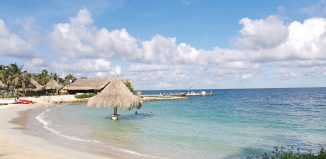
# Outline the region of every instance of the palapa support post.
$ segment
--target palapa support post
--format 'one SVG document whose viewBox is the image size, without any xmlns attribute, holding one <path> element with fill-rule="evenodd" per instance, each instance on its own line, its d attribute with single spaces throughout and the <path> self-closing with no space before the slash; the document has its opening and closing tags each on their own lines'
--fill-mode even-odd
<svg viewBox="0 0 326 159">
<path fill-rule="evenodd" d="M 112 116 L 112 120 L 118 120 L 117 107 L 115 107 L 114 110 L 114 112 Z"/>
</svg>

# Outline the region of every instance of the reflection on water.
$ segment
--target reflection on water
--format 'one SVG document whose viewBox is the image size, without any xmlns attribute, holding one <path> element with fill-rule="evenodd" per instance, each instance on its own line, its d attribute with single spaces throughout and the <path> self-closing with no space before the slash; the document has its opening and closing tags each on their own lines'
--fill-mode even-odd
<svg viewBox="0 0 326 159">
<path fill-rule="evenodd" d="M 135 114 L 128 114 L 120 116 L 120 120 L 139 120 L 152 118 L 154 114 L 152 113 L 139 113 Z"/>
</svg>

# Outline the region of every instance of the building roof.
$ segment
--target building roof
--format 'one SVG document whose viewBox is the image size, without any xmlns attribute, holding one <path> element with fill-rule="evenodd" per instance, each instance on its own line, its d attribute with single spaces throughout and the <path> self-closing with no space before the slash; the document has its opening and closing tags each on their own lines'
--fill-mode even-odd
<svg viewBox="0 0 326 159">
<path fill-rule="evenodd" d="M 29 90 L 38 91 L 40 91 L 44 89 L 44 86 L 43 86 L 36 81 L 35 79 L 31 78 L 30 77 L 29 82 L 28 80 L 26 85 L 25 83 L 25 88 Z"/>
<path fill-rule="evenodd" d="M 64 89 L 67 90 L 101 90 L 105 88 L 105 86 L 106 86 L 110 83 L 111 79 L 112 78 L 102 78 L 100 79 L 79 79 L 69 85 L 65 86 Z"/>
<path fill-rule="evenodd" d="M 57 80 L 52 79 L 45 85 L 45 89 L 48 90 L 62 89 L 60 88 L 64 87 L 56 81 Z"/>
</svg>

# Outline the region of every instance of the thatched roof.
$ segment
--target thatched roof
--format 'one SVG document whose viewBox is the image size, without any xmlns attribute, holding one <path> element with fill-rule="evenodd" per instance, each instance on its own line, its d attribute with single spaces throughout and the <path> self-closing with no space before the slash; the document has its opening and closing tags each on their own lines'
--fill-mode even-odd
<svg viewBox="0 0 326 159">
<path fill-rule="evenodd" d="M 40 91 L 44 89 L 44 86 L 43 86 L 37 82 L 37 81 L 32 78 L 31 77 L 25 87 L 27 88 L 25 89 L 36 91 Z"/>
<path fill-rule="evenodd" d="M 129 110 L 133 108 L 137 108 L 137 109 L 141 108 L 142 104 L 142 101 L 140 97 L 133 95 L 133 94 L 125 85 L 121 80 L 115 79 L 114 79 L 104 88 L 105 89 L 95 96 L 90 98 L 88 101 L 87 105 L 90 107 L 100 107 L 117 108 L 121 108 Z"/>
<path fill-rule="evenodd" d="M 7 87 L 1 80 L 0 83 L 0 89 L 3 89 Z"/>
<path fill-rule="evenodd" d="M 57 80 L 52 79 L 45 85 L 45 89 L 48 90 L 53 90 L 57 89 L 58 90 L 62 88 L 63 86 L 56 81 Z"/>
<path fill-rule="evenodd" d="M 37 81 L 32 78 L 28 79 L 30 80 L 25 81 L 25 91 L 34 91 L 36 92 L 44 90 L 44 86 L 43 86 L 37 82 Z M 20 83 L 19 87 L 19 91 L 23 91 L 22 85 Z"/>
<path fill-rule="evenodd" d="M 111 78 L 105 78 L 101 79 L 79 79 L 71 84 L 67 86 L 64 87 L 65 90 L 100 90 L 104 88 L 104 87 L 108 85 L 111 80 Z"/>
</svg>

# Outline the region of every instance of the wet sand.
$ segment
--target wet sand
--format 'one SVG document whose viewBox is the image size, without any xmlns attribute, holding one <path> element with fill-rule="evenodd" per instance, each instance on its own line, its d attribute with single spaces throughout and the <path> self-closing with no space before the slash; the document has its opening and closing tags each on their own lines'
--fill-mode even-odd
<svg viewBox="0 0 326 159">
<path fill-rule="evenodd" d="M 13 129 L 26 130 L 26 126 L 29 115 L 32 111 L 32 109 L 27 109 L 29 110 L 23 111 L 18 112 L 19 115 L 8 122 L 18 125 L 17 126 L 17 127 Z"/>
<path fill-rule="evenodd" d="M 0 159 L 19 159 L 23 158 L 34 159 L 58 159 L 69 158 L 84 159 L 111 158 L 116 158 L 117 156 L 104 156 L 92 154 L 88 152 L 80 151 L 66 147 L 54 144 L 50 142 L 43 138 L 33 135 L 26 133 L 26 122 L 28 121 L 29 115 L 33 110 L 38 108 L 45 107 L 52 107 L 56 105 L 45 103 L 38 103 L 36 104 L 28 105 L 24 105 L 18 104 L 1 106 L 0 109 Z"/>
</svg>

